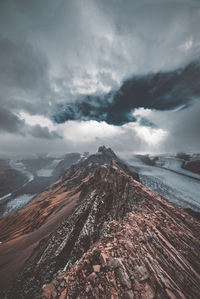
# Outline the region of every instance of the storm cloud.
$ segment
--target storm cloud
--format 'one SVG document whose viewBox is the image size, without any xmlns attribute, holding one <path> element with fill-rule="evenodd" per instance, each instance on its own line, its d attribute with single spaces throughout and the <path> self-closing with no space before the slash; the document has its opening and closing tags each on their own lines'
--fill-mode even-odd
<svg viewBox="0 0 200 299">
<path fill-rule="evenodd" d="M 74 103 L 68 103 L 66 107 L 60 107 L 61 112 L 56 114 L 54 118 L 56 122 L 61 123 L 70 120 L 88 120 L 93 119 L 99 121 L 105 121 L 110 124 L 121 125 L 130 121 L 134 121 L 133 110 L 140 107 L 162 110 L 168 110 L 178 108 L 185 108 L 192 103 L 194 99 L 200 98 L 200 84 L 193 78 L 200 78 L 200 64 L 198 61 L 192 63 L 181 69 L 175 71 L 152 74 L 144 76 L 136 76 L 125 81 L 122 85 L 119 90 L 113 93 L 109 93 L 103 96 L 87 96 Z"/>
<path fill-rule="evenodd" d="M 8 110 L 3 107 L 0 107 L 0 131 L 14 133 L 20 133 L 22 128 L 23 128 L 24 124 L 24 122 L 17 117 L 17 116 L 13 114 Z"/>
<path fill-rule="evenodd" d="M 48 128 L 49 127 L 41 127 L 40 125 L 36 125 L 34 126 L 30 126 L 28 132 L 34 137 L 47 139 L 51 140 L 54 139 L 52 140 L 58 139 L 62 139 L 62 138 L 56 131 L 52 131 L 50 132 Z"/>
<path fill-rule="evenodd" d="M 197 115 L 199 111 L 200 88 L 199 84 L 200 72 L 200 2 L 193 0 L 88 0 L 58 1 L 50 0 L 0 0 L 0 127 L 1 151 L 13 150 L 13 152 L 20 152 L 20 143 L 24 146 L 23 150 L 36 152 L 45 151 L 91 151 L 103 143 L 121 152 L 130 151 L 158 151 L 179 150 L 187 147 L 189 140 L 193 145 L 193 150 L 199 150 L 200 143 L 196 126 Z M 148 116 L 138 114 L 141 108 L 152 111 Z M 163 116 L 163 124 L 157 120 Z M 58 146 L 54 145 L 55 139 Z"/>
<path fill-rule="evenodd" d="M 26 135 L 30 135 L 36 138 L 46 139 L 50 140 L 61 139 L 63 138 L 55 131 L 50 131 L 48 127 L 44 127 L 39 125 L 40 124 L 34 125 L 32 126 L 28 124 L 22 119 L 18 116 L 12 113 L 8 110 L 2 107 L 0 107 L 0 132 L 3 134 L 7 133 L 14 134 L 19 134 L 25 137 Z M 2 138 L 4 138 L 3 136 L 2 134 Z"/>
</svg>

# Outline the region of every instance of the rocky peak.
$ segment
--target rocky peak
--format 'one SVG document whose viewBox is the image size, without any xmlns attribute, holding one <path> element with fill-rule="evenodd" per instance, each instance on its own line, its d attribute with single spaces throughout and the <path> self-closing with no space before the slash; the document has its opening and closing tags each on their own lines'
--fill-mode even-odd
<svg viewBox="0 0 200 299">
<path fill-rule="evenodd" d="M 87 163 L 87 162 L 94 163 L 101 165 L 106 164 L 110 164 L 113 159 L 120 160 L 117 156 L 113 151 L 111 148 L 107 148 L 104 146 L 100 146 L 96 154 L 93 154 L 87 158 L 84 162 Z"/>
<path fill-rule="evenodd" d="M 106 165 L 110 166 L 111 165 L 116 168 L 123 169 L 124 172 L 128 175 L 132 175 L 135 179 L 139 181 L 139 175 L 135 172 L 131 170 L 129 170 L 128 166 L 125 165 L 110 148 L 106 148 L 105 146 L 101 146 L 96 154 L 93 154 L 88 157 L 84 160 L 83 160 L 69 168 L 60 180 L 53 185 L 53 187 L 62 184 L 69 188 L 74 187 L 78 185 L 88 176 L 93 174 L 98 167 L 102 165 Z"/>
<path fill-rule="evenodd" d="M 101 154 L 107 155 L 113 158 L 113 159 L 117 157 L 113 150 L 111 148 L 107 148 L 103 145 L 104 146 L 100 146 L 98 149 L 98 153 L 103 153 Z"/>
</svg>

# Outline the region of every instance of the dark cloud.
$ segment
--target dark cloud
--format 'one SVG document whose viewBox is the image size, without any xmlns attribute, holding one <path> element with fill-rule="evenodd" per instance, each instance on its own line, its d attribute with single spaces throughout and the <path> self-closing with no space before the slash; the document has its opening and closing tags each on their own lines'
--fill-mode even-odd
<svg viewBox="0 0 200 299">
<path fill-rule="evenodd" d="M 110 124 L 119 125 L 135 120 L 132 114 L 133 110 L 140 107 L 162 110 L 168 110 L 176 108 L 185 108 L 195 99 L 199 97 L 200 99 L 200 86 L 198 81 L 193 78 L 200 78 L 200 63 L 197 61 L 190 64 L 185 68 L 174 71 L 143 76 L 134 77 L 125 81 L 120 88 L 112 97 L 112 101 L 110 102 L 111 94 L 108 94 L 103 97 L 93 96 L 88 96 L 77 101 L 75 103 L 67 104 L 67 107 L 60 107 L 61 111 L 54 116 L 56 122 L 61 123 L 70 120 L 92 120 L 90 119 L 101 121 L 103 120 Z"/>
<path fill-rule="evenodd" d="M 0 39 L 0 67 L 1 71 L 0 76 L 0 88 L 1 104 L 15 110 L 26 110 L 32 113 L 44 113 L 48 111 L 48 102 L 51 91 L 48 72 L 49 66 L 48 61 L 44 54 L 29 43 L 23 40 L 19 41 L 4 39 Z"/>
<path fill-rule="evenodd" d="M 18 34 L 25 33 L 27 30 L 36 26 L 40 26 L 46 23 L 50 17 L 54 14 L 61 1 L 61 0 L 54 1 L 54 0 L 43 1 L 37 0 L 32 1 L 20 0 L 0 0 L 0 35 L 5 36 L 12 36 Z"/>
<path fill-rule="evenodd" d="M 48 62 L 44 55 L 43 55 L 31 45 L 25 42 L 21 43 L 13 41 L 6 39 L 0 39 L 0 67 L 1 71 L 0 76 L 0 80 L 1 84 L 14 88 L 33 91 L 39 90 L 47 86 L 46 78 L 48 71 Z"/>
<path fill-rule="evenodd" d="M 24 121 L 19 119 L 19 118 L 8 110 L 0 106 L 0 131 L 12 133 L 22 133 L 22 130 L 24 126 Z"/>
<path fill-rule="evenodd" d="M 24 136 L 26 135 L 30 135 L 36 138 L 41 138 L 50 140 L 57 139 L 62 139 L 62 137 L 55 131 L 49 131 L 48 127 L 42 127 L 39 125 L 29 126 L 31 125 L 26 124 L 24 120 L 20 119 L 19 117 L 3 107 L 0 107 L 0 132 L 6 133 L 19 134 Z"/>
<path fill-rule="evenodd" d="M 41 127 L 40 125 L 36 125 L 34 126 L 30 126 L 28 131 L 30 135 L 34 136 L 32 137 L 47 139 L 51 140 L 56 139 L 62 139 L 62 137 L 55 131 L 49 131 L 48 127 Z"/>
</svg>

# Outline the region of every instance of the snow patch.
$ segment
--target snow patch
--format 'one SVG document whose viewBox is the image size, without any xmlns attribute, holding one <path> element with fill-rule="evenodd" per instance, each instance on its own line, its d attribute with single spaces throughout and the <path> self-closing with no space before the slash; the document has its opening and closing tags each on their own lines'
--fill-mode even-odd
<svg viewBox="0 0 200 299">
<path fill-rule="evenodd" d="M 2 197 L 0 197 L 0 201 L 5 199 L 11 196 L 11 193 L 7 194 Z"/>
<path fill-rule="evenodd" d="M 37 171 L 37 175 L 40 177 L 51 177 L 53 173 L 53 171 L 58 164 L 61 160 L 59 159 L 54 160 L 49 166 L 48 164 L 48 166 Z"/>
<path fill-rule="evenodd" d="M 112 168 L 118 170 L 119 169 L 116 165 L 112 165 Z"/>
<path fill-rule="evenodd" d="M 3 215 L 4 216 L 10 213 L 18 210 L 25 206 L 27 203 L 31 201 L 31 199 L 36 195 L 30 194 L 25 194 L 20 196 L 19 196 L 13 199 L 7 203 L 6 210 Z"/>
</svg>

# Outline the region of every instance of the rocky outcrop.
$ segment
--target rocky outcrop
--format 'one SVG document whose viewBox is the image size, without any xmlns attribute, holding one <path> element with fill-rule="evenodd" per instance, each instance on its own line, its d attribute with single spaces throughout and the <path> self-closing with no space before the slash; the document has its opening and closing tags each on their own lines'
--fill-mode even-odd
<svg viewBox="0 0 200 299">
<path fill-rule="evenodd" d="M 200 159 L 196 159 L 198 160 L 193 160 L 183 163 L 183 164 L 182 168 L 198 174 L 200 174 Z"/>
<path fill-rule="evenodd" d="M 77 206 L 73 213 L 47 238 L 41 241 L 27 262 L 21 275 L 7 294 L 7 298 L 36 298 L 163 298 L 198 298 L 200 290 L 200 277 L 199 273 L 200 265 L 199 255 L 200 249 L 199 235 L 200 223 L 185 212 L 149 190 L 139 182 L 134 179 L 135 175 L 126 171 L 126 166 L 117 161 L 112 161 L 111 165 L 102 165 L 84 179 L 78 189 L 80 193 Z M 75 186 L 76 179 L 72 184 L 68 179 L 69 186 Z"/>
</svg>

